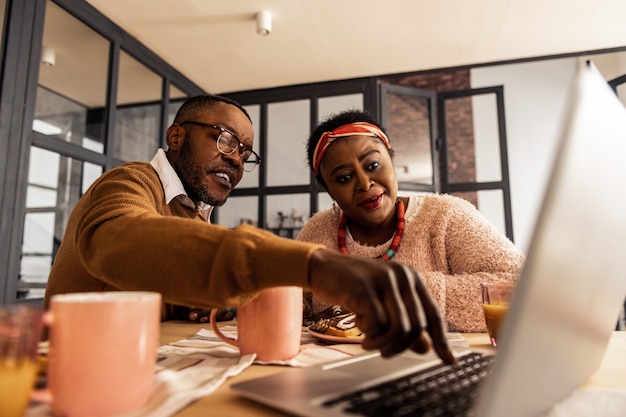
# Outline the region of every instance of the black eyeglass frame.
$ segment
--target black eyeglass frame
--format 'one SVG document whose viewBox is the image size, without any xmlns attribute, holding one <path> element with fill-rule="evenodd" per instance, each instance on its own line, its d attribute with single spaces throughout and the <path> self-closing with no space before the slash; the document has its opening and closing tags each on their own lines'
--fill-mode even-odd
<svg viewBox="0 0 626 417">
<path fill-rule="evenodd" d="M 261 158 L 252 148 L 246 147 L 243 144 L 233 132 L 221 126 L 195 121 L 185 121 L 178 124 L 181 126 L 188 124 L 211 128 L 220 131 L 216 139 L 216 146 L 219 152 L 226 155 L 229 155 L 235 152 L 235 150 L 239 149 L 239 155 L 242 156 L 244 151 L 250 151 L 250 156 L 254 155 L 257 159 L 250 162 L 249 157 L 246 159 L 242 159 L 244 171 L 249 172 L 253 171 L 255 167 L 261 163 Z M 237 146 L 233 148 L 230 152 L 225 151 L 219 146 L 221 137 L 224 132 L 228 133 L 233 138 L 237 141 Z M 250 168 L 246 169 L 246 164 Z"/>
</svg>

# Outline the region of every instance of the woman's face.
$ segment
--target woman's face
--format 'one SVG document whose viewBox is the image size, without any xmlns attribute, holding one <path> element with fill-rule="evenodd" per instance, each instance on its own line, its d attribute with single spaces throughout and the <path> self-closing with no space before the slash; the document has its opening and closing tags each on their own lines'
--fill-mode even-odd
<svg viewBox="0 0 626 417">
<path fill-rule="evenodd" d="M 363 225 L 372 226 L 377 226 L 395 216 L 395 205 L 398 188 L 396 173 L 388 150 L 381 140 L 374 137 L 359 135 L 355 135 L 335 140 L 329 147 L 321 163 L 320 172 L 325 183 L 329 194 L 336 202 L 351 220 Z"/>
</svg>

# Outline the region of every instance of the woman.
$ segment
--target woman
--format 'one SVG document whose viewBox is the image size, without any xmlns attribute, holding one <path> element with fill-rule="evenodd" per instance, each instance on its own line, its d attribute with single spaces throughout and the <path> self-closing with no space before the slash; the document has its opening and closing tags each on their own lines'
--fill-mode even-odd
<svg viewBox="0 0 626 417">
<path fill-rule="evenodd" d="M 351 110 L 333 116 L 321 123 L 312 133 L 307 143 L 308 161 L 319 182 L 335 202 L 332 208 L 318 213 L 307 222 L 297 237 L 298 240 L 320 243 L 345 253 L 406 264 L 419 272 L 441 309 L 450 331 L 481 332 L 487 331 L 481 305 L 480 282 L 513 282 L 517 280 L 524 260 L 523 254 L 502 234 L 498 231 L 467 201 L 450 195 L 429 194 L 406 197 L 398 197 L 398 183 L 392 160 L 393 154 L 391 144 L 382 127 L 366 112 Z M 333 306 L 325 305 L 308 293 L 305 299 L 305 319 L 312 317 Z"/>
</svg>

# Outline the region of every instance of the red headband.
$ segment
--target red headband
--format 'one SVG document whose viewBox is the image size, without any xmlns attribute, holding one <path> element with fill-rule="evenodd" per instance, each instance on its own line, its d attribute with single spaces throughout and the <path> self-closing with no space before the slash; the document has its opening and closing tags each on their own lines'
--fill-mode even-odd
<svg viewBox="0 0 626 417">
<path fill-rule="evenodd" d="M 354 122 L 356 123 L 347 124 L 339 127 L 330 132 L 326 132 L 322 134 L 314 150 L 312 161 L 312 168 L 315 174 L 319 174 L 319 168 L 322 160 L 330 144 L 338 138 L 357 135 L 376 137 L 380 138 L 388 149 L 392 149 L 390 143 L 386 135 L 378 126 L 365 122 Z"/>
</svg>

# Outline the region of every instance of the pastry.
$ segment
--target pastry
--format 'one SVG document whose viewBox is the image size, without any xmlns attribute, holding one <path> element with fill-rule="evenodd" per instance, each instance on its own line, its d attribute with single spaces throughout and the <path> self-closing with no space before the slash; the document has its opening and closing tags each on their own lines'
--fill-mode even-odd
<svg viewBox="0 0 626 417">
<path fill-rule="evenodd" d="M 362 336 L 362 332 L 355 324 L 355 313 L 348 313 L 346 314 L 338 315 L 330 318 L 320 319 L 311 326 L 311 330 L 315 331 L 315 332 L 338 337 L 357 337 Z"/>
</svg>

